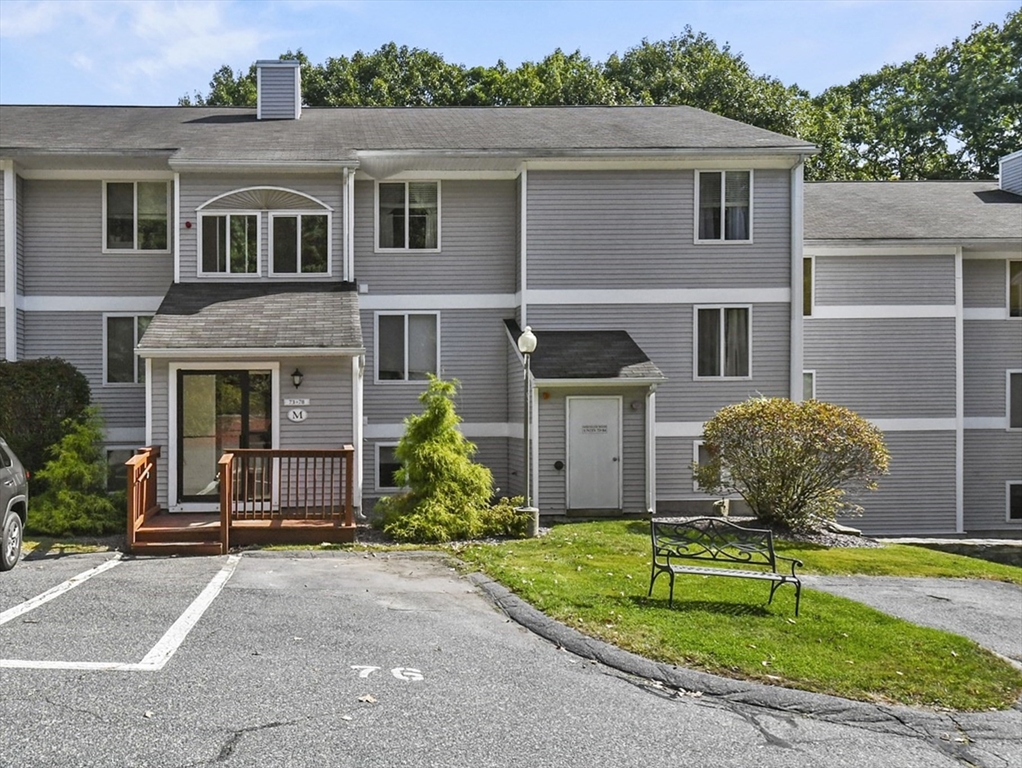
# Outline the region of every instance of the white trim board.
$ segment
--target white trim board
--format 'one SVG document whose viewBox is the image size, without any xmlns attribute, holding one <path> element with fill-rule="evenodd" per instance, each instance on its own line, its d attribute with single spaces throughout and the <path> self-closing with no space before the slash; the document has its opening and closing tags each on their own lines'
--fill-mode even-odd
<svg viewBox="0 0 1022 768">
<path fill-rule="evenodd" d="M 990 417 L 965 417 L 963 420 L 963 426 L 965 430 L 989 430 L 1004 431 L 1009 429 L 1009 420 L 1007 416 L 994 416 Z"/>
<path fill-rule="evenodd" d="M 804 256 L 906 256 L 910 255 L 929 256 L 953 256 L 957 254 L 958 246 L 944 243 L 930 244 L 922 244 L 915 242 L 908 244 L 903 241 L 860 241 L 855 244 L 833 245 L 825 245 L 815 244 L 807 240 L 804 246 Z"/>
<path fill-rule="evenodd" d="M 1007 308 L 1003 307 L 967 307 L 963 309 L 963 319 L 966 321 L 998 321 L 1011 319 Z"/>
<path fill-rule="evenodd" d="M 883 432 L 945 431 L 955 432 L 957 428 L 957 421 L 955 417 L 945 418 L 905 418 L 867 419 L 874 425 Z"/>
<path fill-rule="evenodd" d="M 138 350 L 139 356 L 144 358 L 177 360 L 184 359 L 216 360 L 221 359 L 247 359 L 253 357 L 269 357 L 280 359 L 299 357 L 347 357 L 365 354 L 365 348 L 306 348 L 292 347 L 288 348 L 178 348 L 143 349 Z"/>
<path fill-rule="evenodd" d="M 27 312 L 117 312 L 154 314 L 162 303 L 164 296 L 83 296 L 42 295 L 18 296 L 17 308 Z"/>
<path fill-rule="evenodd" d="M 514 310 L 517 305 L 516 294 L 506 293 L 482 294 L 374 294 L 360 292 L 358 298 L 360 310 L 431 310 L 435 311 L 454 309 L 473 310 L 477 309 Z"/>
<path fill-rule="evenodd" d="M 486 438 L 522 438 L 523 424 L 511 422 L 462 422 L 456 427 L 464 436 L 471 439 Z M 399 438 L 404 435 L 406 428 L 403 423 L 378 423 L 376 424 L 366 424 L 363 428 L 363 435 L 364 439 L 383 440 L 390 440 Z"/>
<path fill-rule="evenodd" d="M 529 304 L 548 305 L 638 305 L 661 304 L 697 304 L 724 305 L 770 303 L 789 303 L 791 296 L 790 287 L 762 288 L 734 288 L 683 289 L 598 289 L 582 290 L 528 289 Z"/>
<path fill-rule="evenodd" d="M 111 180 L 116 181 L 172 181 L 174 177 L 174 172 L 166 170 L 133 170 L 57 169 L 20 169 L 19 174 L 22 178 L 30 180 L 47 180 L 80 181 L 94 180 L 99 181 Z"/>
<path fill-rule="evenodd" d="M 952 304 L 940 305 L 828 305 L 814 304 L 812 319 L 901 319 L 924 318 L 956 318 L 956 305 Z"/>
<path fill-rule="evenodd" d="M 657 421 L 655 427 L 655 436 L 658 438 L 692 438 L 701 437 L 703 433 L 705 422 L 701 421 L 695 422 L 679 422 Z"/>
</svg>

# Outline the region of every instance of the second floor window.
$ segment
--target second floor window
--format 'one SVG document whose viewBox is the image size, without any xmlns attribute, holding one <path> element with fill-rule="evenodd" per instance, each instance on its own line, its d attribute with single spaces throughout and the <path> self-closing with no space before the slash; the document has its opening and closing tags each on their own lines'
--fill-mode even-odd
<svg viewBox="0 0 1022 768">
<path fill-rule="evenodd" d="M 201 220 L 201 271 L 205 273 L 253 274 L 259 272 L 259 216 L 255 214 L 202 215 Z"/>
<path fill-rule="evenodd" d="M 169 249 L 169 184 L 163 181 L 153 182 L 106 182 L 104 186 L 104 250 L 117 251 L 165 251 Z"/>
<path fill-rule="evenodd" d="M 145 365 L 135 354 L 134 350 L 152 319 L 151 316 L 107 316 L 106 321 L 106 359 L 105 384 L 132 384 L 145 382 Z"/>
<path fill-rule="evenodd" d="M 398 182 L 379 183 L 377 188 L 378 200 L 378 238 L 377 245 L 379 249 L 410 250 L 438 250 L 440 241 L 440 182 L 429 182 Z"/>
<path fill-rule="evenodd" d="M 381 381 L 390 380 L 426 380 L 429 374 L 438 374 L 438 316 L 434 314 L 379 314 L 377 318 L 377 341 L 376 345 L 377 379 Z"/>
<path fill-rule="evenodd" d="M 321 214 L 275 214 L 271 217 L 272 271 L 277 274 L 320 273 L 328 273 L 328 216 Z"/>
<path fill-rule="evenodd" d="M 697 308 L 696 327 L 697 348 L 696 373 L 697 378 L 750 377 L 750 307 L 714 307 L 710 308 Z"/>
<path fill-rule="evenodd" d="M 752 176 L 751 171 L 697 171 L 698 210 L 697 215 L 697 240 L 702 241 L 751 241 L 751 198 Z"/>
</svg>

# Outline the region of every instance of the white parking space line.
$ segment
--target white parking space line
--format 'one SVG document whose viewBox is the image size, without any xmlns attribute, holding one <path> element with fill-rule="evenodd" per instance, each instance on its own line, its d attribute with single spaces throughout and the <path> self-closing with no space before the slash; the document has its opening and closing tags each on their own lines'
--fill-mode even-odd
<svg viewBox="0 0 1022 768">
<path fill-rule="evenodd" d="M 162 669 L 180 646 L 188 634 L 221 591 L 234 572 L 241 558 L 239 554 L 229 556 L 226 564 L 142 660 L 138 663 L 102 662 L 71 662 L 57 661 L 0 659 L 0 668 L 44 669 L 98 671 L 140 671 L 153 672 Z M 110 567 L 120 561 L 114 560 L 103 565 Z"/>
<path fill-rule="evenodd" d="M 62 594 L 82 584 L 96 575 L 112 568 L 122 562 L 120 553 L 116 553 L 113 558 L 94 568 L 77 575 L 37 596 L 1 613 L 0 614 L 0 626 L 54 599 Z"/>
</svg>

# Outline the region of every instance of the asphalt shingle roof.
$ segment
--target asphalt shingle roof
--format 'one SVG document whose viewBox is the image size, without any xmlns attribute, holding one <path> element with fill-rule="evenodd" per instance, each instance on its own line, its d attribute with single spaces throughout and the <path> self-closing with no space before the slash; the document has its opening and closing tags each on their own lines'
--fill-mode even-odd
<svg viewBox="0 0 1022 768">
<path fill-rule="evenodd" d="M 0 155 L 15 156 L 42 153 L 123 153 L 164 152 L 174 161 L 351 162 L 356 150 L 482 153 L 527 153 L 534 156 L 569 151 L 631 150 L 738 149 L 814 151 L 808 143 L 687 106 L 661 107 L 342 108 L 305 108 L 299 120 L 256 120 L 253 108 L 173 107 L 28 106 L 0 105 Z"/>
<path fill-rule="evenodd" d="M 334 282 L 276 282 L 246 283 L 203 282 L 173 284 L 169 290 L 138 345 L 140 351 L 176 349 L 359 349 L 363 347 L 357 296 L 352 283 Z"/>
<path fill-rule="evenodd" d="M 805 185 L 804 235 L 806 240 L 876 239 L 880 240 L 923 239 L 931 240 L 1022 239 L 1022 197 L 1000 190 L 996 182 L 982 181 L 888 181 L 884 182 L 812 182 Z"/>
<path fill-rule="evenodd" d="M 662 373 L 625 330 L 600 330 L 534 331 L 537 338 L 536 351 L 532 354 L 531 370 L 536 379 L 666 379 Z M 522 332 L 516 322 L 508 320 L 506 324 L 512 339 L 517 339 Z"/>
</svg>

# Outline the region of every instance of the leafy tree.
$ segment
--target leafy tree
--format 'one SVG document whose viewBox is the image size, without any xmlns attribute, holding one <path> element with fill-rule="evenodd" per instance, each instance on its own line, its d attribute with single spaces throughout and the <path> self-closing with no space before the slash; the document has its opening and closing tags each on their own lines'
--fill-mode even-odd
<svg viewBox="0 0 1022 768">
<path fill-rule="evenodd" d="M 861 507 L 848 499 L 849 492 L 876 489 L 878 477 L 887 473 L 889 458 L 880 430 L 847 408 L 815 400 L 798 403 L 782 398 L 755 398 L 720 409 L 705 426 L 703 437 L 710 459 L 694 468 L 698 483 L 709 491 L 741 495 L 761 521 L 797 529 L 811 528 L 821 520 L 833 519 L 838 513 L 861 513 Z"/>
<path fill-rule="evenodd" d="M 410 490 L 399 496 L 381 498 L 376 507 L 384 532 L 400 541 L 438 542 L 497 534 L 524 535 L 529 520 L 513 511 L 514 502 L 504 498 L 492 511 L 489 504 L 492 492 L 492 475 L 489 468 L 471 461 L 477 447 L 465 438 L 456 427 L 462 421 L 456 413 L 454 403 L 458 382 L 441 380 L 431 376 L 427 390 L 419 396 L 424 411 L 405 420 L 405 432 L 394 452 L 401 465 L 396 481 Z"/>
<path fill-rule="evenodd" d="M 106 494 L 107 465 L 102 445 L 102 422 L 95 407 L 89 407 L 83 412 L 81 420 L 65 420 L 65 434 L 49 451 L 50 458 L 38 474 L 47 489 L 34 498 L 32 512 L 28 518 L 28 530 L 33 533 L 56 536 L 90 534 L 97 535 L 122 531 L 125 523 L 124 515 Z"/>
<path fill-rule="evenodd" d="M 0 360 L 0 430 L 25 466 L 33 475 L 33 491 L 39 490 L 38 472 L 44 465 L 49 447 L 54 444 L 65 434 L 67 421 L 79 421 L 92 398 L 87 378 L 70 363 L 60 358 L 41 358 L 13 362 Z"/>
</svg>

